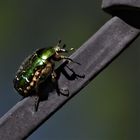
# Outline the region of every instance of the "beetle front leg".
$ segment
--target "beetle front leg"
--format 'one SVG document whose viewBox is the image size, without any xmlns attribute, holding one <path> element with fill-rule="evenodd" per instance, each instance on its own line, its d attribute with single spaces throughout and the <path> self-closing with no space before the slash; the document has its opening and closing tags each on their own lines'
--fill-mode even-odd
<svg viewBox="0 0 140 140">
<path fill-rule="evenodd" d="M 57 76 L 55 71 L 53 70 L 51 74 L 52 82 L 54 83 L 56 91 L 57 91 L 58 95 L 69 96 L 69 90 L 64 88 L 59 88 L 58 83 L 58 81 L 56 79 Z"/>
<path fill-rule="evenodd" d="M 66 56 L 61 55 L 60 58 L 64 60 L 69 60 L 67 61 L 75 63 L 79 65 L 81 64 L 77 62 L 72 60 L 72 59 Z"/>
</svg>

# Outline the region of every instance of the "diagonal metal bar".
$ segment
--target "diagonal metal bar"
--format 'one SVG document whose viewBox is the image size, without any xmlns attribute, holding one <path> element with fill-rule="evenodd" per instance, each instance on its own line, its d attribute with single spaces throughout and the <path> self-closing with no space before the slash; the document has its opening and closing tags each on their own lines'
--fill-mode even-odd
<svg viewBox="0 0 140 140">
<path fill-rule="evenodd" d="M 67 75 L 71 75 L 69 79 L 64 72 L 60 74 L 60 77 L 58 81 L 58 88 L 68 89 L 70 94 L 68 97 L 60 95 L 59 97 L 55 90 L 45 94 L 49 94 L 48 99 L 40 102 L 37 113 L 34 110 L 34 97 L 29 97 L 19 102 L 0 119 L 0 140 L 17 140 L 24 139 L 37 129 L 40 125 L 50 117 L 68 101 L 90 82 L 93 78 L 111 62 L 121 52 L 128 47 L 131 42 L 139 35 L 140 31 L 137 29 L 129 25 L 119 18 L 115 17 L 110 20 L 94 35 L 77 50 L 71 57 L 75 61 L 80 63 L 80 65 L 73 63 L 69 63 L 67 66 L 63 64 L 57 70 L 64 68 Z M 79 76 L 74 78 L 74 75 L 84 75 L 86 76 L 83 78 Z M 49 87 L 46 87 L 45 92 L 49 90 Z"/>
<path fill-rule="evenodd" d="M 118 7 L 119 8 L 120 7 L 126 10 L 126 8 L 130 8 L 134 10 L 138 10 L 140 7 L 140 1 L 138 0 L 102 0 L 102 5 L 103 9 L 105 9 L 113 7 Z"/>
</svg>

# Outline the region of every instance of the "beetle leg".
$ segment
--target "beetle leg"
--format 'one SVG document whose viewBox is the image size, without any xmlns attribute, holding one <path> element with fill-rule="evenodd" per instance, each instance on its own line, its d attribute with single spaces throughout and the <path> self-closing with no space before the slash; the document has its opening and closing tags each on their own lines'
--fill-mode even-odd
<svg viewBox="0 0 140 140">
<path fill-rule="evenodd" d="M 37 112 L 40 100 L 40 97 L 39 96 L 35 96 L 34 100 L 34 104 L 35 112 Z"/>
<path fill-rule="evenodd" d="M 79 65 L 81 64 L 77 62 L 72 60 L 72 59 L 66 56 L 61 55 L 60 58 L 64 60 L 69 60 L 67 61 L 75 63 Z"/>
<path fill-rule="evenodd" d="M 53 70 L 51 74 L 52 80 L 52 81 L 56 81 L 56 76 L 57 76 L 54 70 Z"/>
</svg>

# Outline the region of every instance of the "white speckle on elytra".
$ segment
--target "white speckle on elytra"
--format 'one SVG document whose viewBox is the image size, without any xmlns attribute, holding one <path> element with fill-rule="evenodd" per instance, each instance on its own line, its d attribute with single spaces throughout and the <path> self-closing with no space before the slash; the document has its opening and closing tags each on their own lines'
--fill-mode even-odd
<svg viewBox="0 0 140 140">
<path fill-rule="evenodd" d="M 22 88 L 19 88 L 20 91 L 22 91 Z"/>
<path fill-rule="evenodd" d="M 29 83 L 30 82 L 27 77 L 26 77 L 22 75 L 23 78 Z"/>
<path fill-rule="evenodd" d="M 19 81 L 19 79 L 20 78 L 16 77 L 16 80 Z"/>
</svg>

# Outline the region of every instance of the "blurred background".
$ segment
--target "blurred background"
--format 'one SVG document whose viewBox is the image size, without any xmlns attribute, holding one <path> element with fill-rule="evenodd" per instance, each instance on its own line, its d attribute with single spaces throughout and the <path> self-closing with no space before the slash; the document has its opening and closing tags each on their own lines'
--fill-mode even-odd
<svg viewBox="0 0 140 140">
<path fill-rule="evenodd" d="M 140 140 L 140 88 L 139 84 L 140 72 L 140 40 L 139 38 L 126 50 L 85 88 L 81 92 L 81 94 L 77 95 L 60 110 L 55 114 L 34 133 L 27 139 L 30 140 L 87 140 Z M 111 17 L 101 10 L 101 0 L 73 0 L 69 1 L 63 0 L 55 1 L 57 0 L 2 0 L 0 3 L 0 117 L 4 115 L 11 107 L 21 100 L 21 96 L 14 90 L 12 81 L 19 66 L 24 59 L 28 55 L 38 48 L 45 47 L 49 45 L 55 45 L 60 38 L 69 47 L 77 48 L 81 45 L 105 23 Z"/>
</svg>

